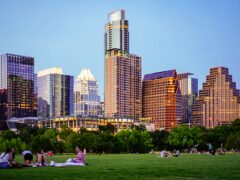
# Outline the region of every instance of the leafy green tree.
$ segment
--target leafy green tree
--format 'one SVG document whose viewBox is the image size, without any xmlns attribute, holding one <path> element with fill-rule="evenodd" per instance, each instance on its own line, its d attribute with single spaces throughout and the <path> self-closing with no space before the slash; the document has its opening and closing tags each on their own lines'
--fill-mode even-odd
<svg viewBox="0 0 240 180">
<path fill-rule="evenodd" d="M 232 123 L 231 128 L 232 132 L 240 132 L 240 119 L 237 119 Z"/>
<path fill-rule="evenodd" d="M 151 138 L 152 136 L 152 141 L 154 150 L 157 150 L 170 149 L 168 142 L 168 140 L 169 132 L 164 130 L 161 131 L 157 130 L 153 132 L 150 132 Z"/>
<path fill-rule="evenodd" d="M 115 129 L 114 125 L 108 123 L 108 124 L 104 126 L 105 125 L 99 125 L 99 130 L 100 132 L 104 132 L 115 133 Z"/>
<path fill-rule="evenodd" d="M 229 135 L 226 141 L 226 148 L 229 149 L 240 149 L 240 132 L 236 133 L 233 133 Z"/>
<path fill-rule="evenodd" d="M 64 124 L 61 128 L 60 133 L 59 131 L 59 135 L 60 139 L 65 140 L 72 132 L 73 134 L 73 130 L 72 130 L 65 125 Z"/>
<path fill-rule="evenodd" d="M 5 138 L 3 139 L 8 139 L 9 141 L 14 138 L 17 138 L 18 136 L 15 132 L 8 130 L 1 132 L 1 137 Z"/>
<path fill-rule="evenodd" d="M 67 135 L 67 137 L 64 144 L 65 148 L 66 153 L 67 152 L 71 152 L 72 154 L 75 150 L 75 147 L 78 146 L 78 140 L 80 135 L 76 133 L 71 133 L 71 135 L 70 133 L 68 137 Z"/>
<path fill-rule="evenodd" d="M 112 133 L 106 132 L 102 132 L 100 133 L 99 134 L 100 140 L 98 148 L 98 152 L 105 152 L 107 153 L 116 152 L 115 146 L 116 144 L 115 139 Z"/>
<path fill-rule="evenodd" d="M 224 146 L 224 144 L 226 141 L 228 136 L 230 135 L 231 131 L 231 127 L 227 126 L 218 126 L 209 131 L 212 131 L 214 135 L 214 138 L 211 143 L 212 143 L 213 147 L 216 148 L 221 148 L 219 147 Z"/>
<path fill-rule="evenodd" d="M 173 147 L 182 149 L 185 148 L 189 148 L 195 145 L 198 145 L 204 142 L 204 128 L 196 126 L 196 127 L 189 128 L 189 127 L 184 125 L 173 129 L 168 138 L 169 144 L 175 146 Z"/>
</svg>

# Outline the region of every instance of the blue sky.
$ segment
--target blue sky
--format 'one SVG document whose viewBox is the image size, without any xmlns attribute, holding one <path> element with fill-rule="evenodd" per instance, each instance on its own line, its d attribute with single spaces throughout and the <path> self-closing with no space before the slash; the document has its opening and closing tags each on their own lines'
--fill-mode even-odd
<svg viewBox="0 0 240 180">
<path fill-rule="evenodd" d="M 62 67 L 64 73 L 76 76 L 80 73 L 81 69 L 85 67 L 89 68 L 98 79 L 101 96 L 102 96 L 104 85 L 104 26 L 107 21 L 107 14 L 112 11 L 118 9 L 124 9 L 126 12 L 126 17 L 129 21 L 130 35 L 130 52 L 137 55 L 142 56 L 142 64 L 143 74 L 167 70 L 174 68 L 179 72 L 192 72 L 199 80 L 199 88 L 201 88 L 210 67 L 221 66 L 225 66 L 229 68 L 235 82 L 239 88 L 240 86 L 240 0 L 184 0 L 180 1 L 168 0 L 163 1 L 159 0 L 96 0 L 36 0 L 0 0 L 0 54 L 8 52 L 35 57 L 35 71 L 51 67 Z"/>
</svg>

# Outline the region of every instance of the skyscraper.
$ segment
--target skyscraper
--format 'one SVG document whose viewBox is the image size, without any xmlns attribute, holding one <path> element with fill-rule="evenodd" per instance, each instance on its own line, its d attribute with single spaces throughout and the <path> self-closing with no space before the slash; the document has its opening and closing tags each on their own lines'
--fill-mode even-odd
<svg viewBox="0 0 240 180">
<path fill-rule="evenodd" d="M 118 10 L 120 11 L 115 11 L 109 14 L 109 22 L 105 26 L 105 87 L 104 106 L 105 116 L 110 117 L 129 117 L 137 119 L 141 116 L 142 102 L 141 89 L 142 91 L 141 80 L 141 57 L 129 53 L 129 41 L 128 22 L 125 18 L 125 10 Z"/>
<path fill-rule="evenodd" d="M 129 37 L 128 26 L 128 22 L 129 21 L 125 20 L 125 11 L 123 10 L 112 11 L 108 16 L 109 21 L 105 26 L 105 55 L 107 51 L 114 49 L 122 50 L 126 52 L 129 52 Z"/>
<path fill-rule="evenodd" d="M 192 107 L 196 97 L 198 96 L 198 79 L 192 77 L 193 74 L 189 73 L 184 73 L 182 74 L 178 74 L 178 78 L 180 90 L 181 90 L 182 98 L 182 108 L 183 112 L 182 123 L 186 124 L 187 122 L 190 126 L 191 123 L 192 117 Z"/>
<path fill-rule="evenodd" d="M 77 78 L 75 82 L 74 89 L 74 105 L 75 109 L 74 111 L 76 115 L 92 116 L 96 116 L 101 115 L 99 110 L 101 107 L 100 101 L 100 97 L 98 94 L 98 86 L 97 81 L 89 69 L 83 69 Z"/>
<path fill-rule="evenodd" d="M 206 82 L 203 83 L 203 88 L 199 92 L 199 96 L 196 100 L 193 106 L 193 124 L 196 125 L 204 126 L 208 128 L 212 128 L 216 126 L 229 124 L 236 119 L 240 117 L 240 102 L 239 91 L 236 87 L 236 83 L 232 81 L 232 77 L 233 76 L 229 75 L 228 68 L 222 67 L 216 67 L 210 69 L 210 74 L 206 78 Z"/>
<path fill-rule="evenodd" d="M 156 129 L 160 129 L 170 130 L 180 124 L 182 119 L 182 106 L 181 93 L 177 76 L 176 70 L 168 70 L 170 71 L 156 72 L 158 73 L 148 74 L 144 76 L 143 85 L 143 118 L 150 118 L 150 122 L 154 124 Z"/>
<path fill-rule="evenodd" d="M 56 117 L 60 116 L 73 115 L 74 113 L 74 106 L 73 85 L 73 76 L 67 75 L 63 75 L 62 70 L 61 68 L 49 68 L 51 69 L 46 69 L 38 72 L 38 116 L 42 118 L 49 117 Z"/>
<path fill-rule="evenodd" d="M 34 107 L 34 58 L 32 57 L 23 56 L 12 54 L 5 54 L 0 56 L 0 130 L 7 126 L 6 125 L 5 121 L 13 117 L 18 117 L 16 118 L 25 117 L 36 117 L 37 113 Z"/>
</svg>

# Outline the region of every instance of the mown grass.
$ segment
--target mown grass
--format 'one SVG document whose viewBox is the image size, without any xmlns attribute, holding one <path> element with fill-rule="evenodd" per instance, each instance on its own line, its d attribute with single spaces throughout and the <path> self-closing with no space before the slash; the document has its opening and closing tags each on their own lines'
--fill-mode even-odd
<svg viewBox="0 0 240 180">
<path fill-rule="evenodd" d="M 114 155 L 110 154 L 111 155 L 87 155 L 86 158 L 87 166 L 83 167 L 53 167 L 31 168 L 12 169 L 0 170 L 0 179 L 25 179 L 23 180 L 32 179 L 40 179 L 44 180 L 51 179 L 68 179 L 72 180 L 77 179 L 144 179 L 240 179 L 240 154 L 229 154 L 222 156 L 184 154 L 177 158 L 170 158 L 162 159 L 156 155 L 148 154 L 118 154 Z M 62 162 L 73 156 L 69 155 L 58 155 L 47 159 L 49 160 L 53 160 L 57 162 Z M 21 157 L 18 155 L 17 160 L 21 162 Z"/>
</svg>

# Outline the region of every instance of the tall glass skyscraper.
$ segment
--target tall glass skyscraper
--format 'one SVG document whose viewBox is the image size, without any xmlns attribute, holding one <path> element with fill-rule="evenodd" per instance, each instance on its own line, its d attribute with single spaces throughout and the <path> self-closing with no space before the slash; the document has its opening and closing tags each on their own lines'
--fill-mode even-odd
<svg viewBox="0 0 240 180">
<path fill-rule="evenodd" d="M 182 104 L 183 114 L 182 123 L 187 124 L 190 126 L 192 119 L 192 107 L 196 97 L 198 96 L 198 79 L 192 77 L 193 74 L 189 73 L 184 73 L 182 74 L 178 74 L 178 78 L 180 90 L 181 90 L 182 98 Z"/>
<path fill-rule="evenodd" d="M 232 81 L 232 76 L 228 73 L 228 68 L 224 67 L 216 67 L 210 69 L 210 74 L 206 78 L 206 82 L 203 83 L 203 88 L 199 91 L 199 95 L 196 100 L 193 106 L 193 125 L 197 125 L 204 126 L 207 128 L 213 128 L 217 126 L 231 124 L 235 119 L 240 118 L 240 95 L 239 91 L 236 87 L 236 83 Z"/>
<path fill-rule="evenodd" d="M 6 125 L 5 121 L 13 117 L 18 117 L 16 118 L 25 117 L 37 117 L 36 107 L 34 105 L 34 58 L 32 57 L 23 56 L 12 54 L 5 54 L 0 56 L 0 129 L 3 129 Z"/>
<path fill-rule="evenodd" d="M 100 102 L 100 97 L 98 94 L 98 86 L 97 82 L 95 78 L 89 69 L 83 69 L 77 78 L 75 82 L 74 89 L 74 110 L 76 115 L 90 116 L 94 116 L 103 115 L 100 112 L 101 105 Z"/>
<path fill-rule="evenodd" d="M 109 22 L 105 26 L 105 86 L 104 105 L 105 117 L 130 117 L 136 119 L 142 116 L 142 99 L 141 92 L 142 88 L 141 83 L 142 72 L 141 63 L 141 57 L 129 53 L 129 41 L 128 22 L 125 18 L 125 10 L 119 10 L 113 12 L 109 14 Z"/>
<path fill-rule="evenodd" d="M 42 118 L 51 117 L 56 117 L 69 115 L 73 115 L 74 113 L 74 106 L 73 85 L 73 76 L 67 75 L 63 75 L 62 70 L 61 68 L 49 68 L 51 69 L 46 69 L 39 72 L 38 73 L 38 116 Z"/>
</svg>

